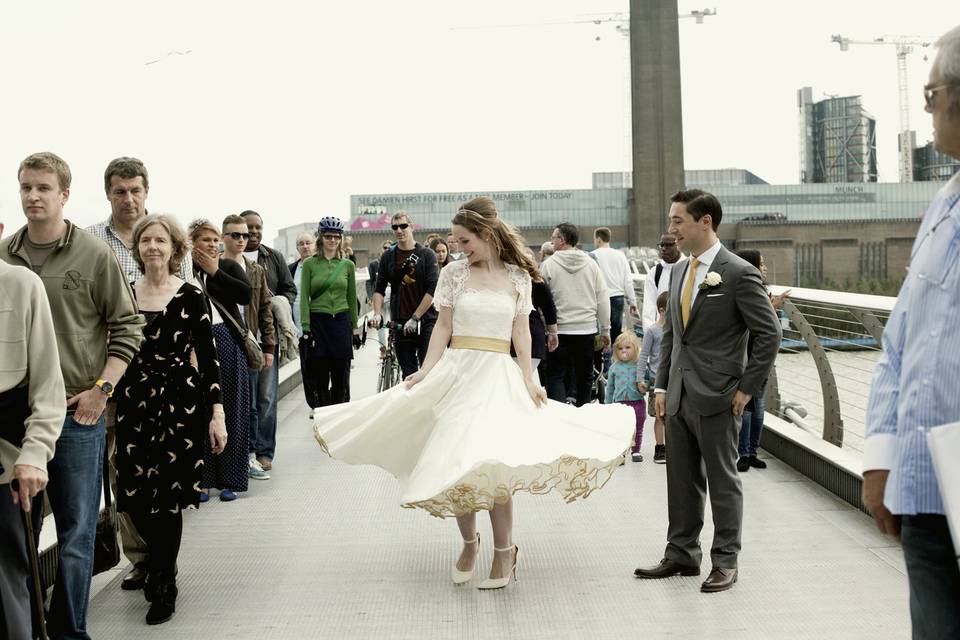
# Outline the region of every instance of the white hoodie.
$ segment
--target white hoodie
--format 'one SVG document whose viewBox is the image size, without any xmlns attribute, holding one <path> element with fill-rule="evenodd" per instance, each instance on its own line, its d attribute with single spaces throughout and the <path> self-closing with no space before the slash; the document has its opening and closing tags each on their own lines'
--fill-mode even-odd
<svg viewBox="0 0 960 640">
<path fill-rule="evenodd" d="M 597 333 L 599 323 L 600 333 L 609 334 L 610 326 L 610 302 L 605 279 L 596 261 L 586 253 L 578 249 L 560 250 L 541 264 L 540 271 L 550 288 L 557 308 L 558 332 L 562 334 L 587 335 Z"/>
</svg>

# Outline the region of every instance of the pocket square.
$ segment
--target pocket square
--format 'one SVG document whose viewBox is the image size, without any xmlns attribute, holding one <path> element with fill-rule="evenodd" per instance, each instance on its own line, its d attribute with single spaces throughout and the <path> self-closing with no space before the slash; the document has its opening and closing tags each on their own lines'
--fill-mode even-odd
<svg viewBox="0 0 960 640">
<path fill-rule="evenodd" d="M 719 297 L 726 295 L 722 293 L 718 293 L 716 294 L 707 294 L 706 298 Z"/>
</svg>

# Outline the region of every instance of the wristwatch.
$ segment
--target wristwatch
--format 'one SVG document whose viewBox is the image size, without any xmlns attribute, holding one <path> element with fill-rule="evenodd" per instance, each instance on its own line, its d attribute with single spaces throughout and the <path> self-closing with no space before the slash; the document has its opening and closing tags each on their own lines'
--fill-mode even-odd
<svg viewBox="0 0 960 640">
<path fill-rule="evenodd" d="M 95 386 L 103 392 L 108 398 L 112 397 L 114 389 L 114 385 L 109 381 L 105 379 L 99 379 L 95 382 Z"/>
</svg>

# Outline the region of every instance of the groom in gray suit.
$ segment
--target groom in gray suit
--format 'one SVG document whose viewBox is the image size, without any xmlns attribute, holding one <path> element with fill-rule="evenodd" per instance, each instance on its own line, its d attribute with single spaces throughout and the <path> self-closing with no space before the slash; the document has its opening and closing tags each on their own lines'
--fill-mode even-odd
<svg viewBox="0 0 960 640">
<path fill-rule="evenodd" d="M 716 233 L 722 218 L 722 207 L 714 195 L 695 189 L 677 192 L 671 199 L 668 232 L 676 237 L 678 247 L 691 258 L 679 261 L 671 271 L 670 293 L 656 379 L 656 415 L 665 417 L 670 451 L 667 461 L 668 517 L 668 541 L 663 560 L 656 567 L 636 569 L 636 577 L 655 579 L 678 575 L 699 576 L 702 553 L 698 539 L 703 525 L 706 492 L 709 487 L 715 534 L 711 551 L 712 570 L 700 589 L 706 593 L 730 589 L 737 580 L 737 557 L 741 548 L 742 488 L 736 468 L 738 431 L 743 410 L 753 395 L 761 391 L 778 352 L 781 335 L 779 323 L 757 269 L 722 246 Z M 753 336 L 752 351 L 747 353 L 748 333 Z"/>
</svg>

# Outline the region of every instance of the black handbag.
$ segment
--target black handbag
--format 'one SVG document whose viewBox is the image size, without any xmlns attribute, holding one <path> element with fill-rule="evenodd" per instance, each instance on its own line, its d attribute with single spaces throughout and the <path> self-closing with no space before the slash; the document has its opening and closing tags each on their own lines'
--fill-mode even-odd
<svg viewBox="0 0 960 640">
<path fill-rule="evenodd" d="M 103 479 L 104 509 L 100 512 L 97 524 L 95 540 L 93 570 L 94 575 L 107 571 L 118 565 L 120 561 L 121 552 L 118 536 L 118 521 L 115 504 L 112 499 L 109 482 L 109 476 L 108 457 L 105 450 L 103 464 Z"/>
</svg>

